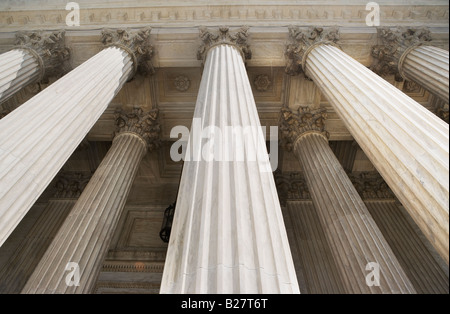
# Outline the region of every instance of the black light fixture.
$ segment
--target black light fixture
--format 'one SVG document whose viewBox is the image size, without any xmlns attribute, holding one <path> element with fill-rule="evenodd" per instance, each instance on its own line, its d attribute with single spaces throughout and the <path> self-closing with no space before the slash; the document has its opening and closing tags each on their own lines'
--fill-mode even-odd
<svg viewBox="0 0 450 314">
<path fill-rule="evenodd" d="M 160 233 L 160 238 L 164 241 L 162 242 L 168 243 L 169 241 L 171 230 L 174 215 L 176 204 L 176 202 L 175 202 L 165 209 L 164 213 L 164 217 Z"/>
</svg>

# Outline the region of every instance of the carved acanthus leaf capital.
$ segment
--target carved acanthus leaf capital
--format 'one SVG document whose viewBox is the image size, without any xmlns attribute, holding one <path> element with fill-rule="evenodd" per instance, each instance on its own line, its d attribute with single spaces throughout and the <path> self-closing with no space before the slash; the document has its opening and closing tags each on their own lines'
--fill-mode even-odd
<svg viewBox="0 0 450 314">
<path fill-rule="evenodd" d="M 219 27 L 218 31 L 214 31 L 202 26 L 199 28 L 200 32 L 199 36 L 201 40 L 201 44 L 197 52 L 197 59 L 205 61 L 207 53 L 211 47 L 222 44 L 228 44 L 236 47 L 240 51 L 242 56 L 244 60 L 251 59 L 252 52 L 249 46 L 248 40 L 249 34 L 249 27 L 245 26 L 238 29 L 232 33 L 229 28 L 225 26 Z"/>
<path fill-rule="evenodd" d="M 116 127 L 116 136 L 124 132 L 133 133 L 141 137 L 146 142 L 149 149 L 153 150 L 159 147 L 161 143 L 160 138 L 160 126 L 158 116 L 158 109 L 155 109 L 145 112 L 139 107 L 135 106 L 132 111 L 127 113 L 121 110 L 115 112 Z"/>
<path fill-rule="evenodd" d="M 74 173 L 70 172 L 61 172 L 58 176 L 54 186 L 55 190 L 54 197 L 57 198 L 78 198 L 81 194 L 91 178 L 91 174 L 87 174 L 75 172 Z"/>
<path fill-rule="evenodd" d="M 376 172 L 361 172 L 359 173 L 348 173 L 348 175 L 359 195 L 364 199 L 395 199 L 395 196 L 392 191 L 384 180 L 381 175 Z"/>
<path fill-rule="evenodd" d="M 149 75 L 154 74 L 155 70 L 150 60 L 154 54 L 154 49 L 150 42 L 151 27 L 147 27 L 136 31 L 121 29 L 102 29 L 102 36 L 101 40 L 104 45 L 109 46 L 116 46 L 123 49 L 129 53 L 133 60 L 134 71 L 131 77 L 137 72 L 139 72 L 144 75 Z"/>
<path fill-rule="evenodd" d="M 309 52 L 316 46 L 322 44 L 327 44 L 336 45 L 340 36 L 338 27 L 331 27 L 326 29 L 317 27 L 303 28 L 296 26 L 289 26 L 289 34 L 290 42 L 286 47 L 285 55 L 287 59 L 286 73 L 290 75 L 295 75 L 304 72 L 306 59 Z"/>
<path fill-rule="evenodd" d="M 281 112 L 279 125 L 281 134 L 282 143 L 284 148 L 289 151 L 292 150 L 294 144 L 304 133 L 316 132 L 321 134 L 328 139 L 329 135 L 325 128 L 325 120 L 327 116 L 325 109 L 321 108 L 312 110 L 308 107 L 299 107 L 298 111 L 295 113 L 286 108 L 282 108 Z"/>
<path fill-rule="evenodd" d="M 304 176 L 300 172 L 296 172 L 282 173 L 279 169 L 274 172 L 274 178 L 277 190 L 279 196 L 280 202 L 283 206 L 286 205 L 286 201 L 293 200 L 310 200 L 311 196 Z"/>
<path fill-rule="evenodd" d="M 400 27 L 393 29 L 387 27 L 377 28 L 378 38 L 381 44 L 373 47 L 371 53 L 374 58 L 374 61 L 370 69 L 381 76 L 394 74 L 397 81 L 403 80 L 401 71 L 401 67 L 405 56 L 413 49 L 418 46 L 428 43 L 432 40 L 430 31 L 427 27 L 413 28 L 408 28 Z"/>
<path fill-rule="evenodd" d="M 41 73 L 39 81 L 44 80 L 43 81 L 48 82 L 48 77 L 60 77 L 69 71 L 70 67 L 67 61 L 70 59 L 70 50 L 65 45 L 65 31 L 44 32 L 40 31 L 33 32 L 19 31 L 16 35 L 15 43 L 17 47 L 29 50 L 36 58 L 40 65 Z"/>
</svg>

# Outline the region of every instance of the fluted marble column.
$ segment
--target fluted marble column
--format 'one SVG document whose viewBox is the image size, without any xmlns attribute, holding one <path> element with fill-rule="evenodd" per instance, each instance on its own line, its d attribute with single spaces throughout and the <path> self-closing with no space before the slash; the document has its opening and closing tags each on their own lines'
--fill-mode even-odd
<svg viewBox="0 0 450 314">
<path fill-rule="evenodd" d="M 206 161 L 207 144 L 202 138 L 202 130 L 196 129 L 194 120 L 188 146 L 194 146 L 187 154 L 191 161 L 185 159 L 161 286 L 161 293 L 298 293 L 299 289 L 281 211 L 256 108 L 243 60 L 250 52 L 246 43 L 247 31 L 243 28 L 235 34 L 230 34 L 227 28 L 220 28 L 218 34 L 202 28 L 201 35 L 204 45 L 200 50 L 199 56 L 207 55 L 193 119 L 201 118 L 201 129 L 214 125 L 224 133 L 226 126 L 234 127 L 238 134 L 233 140 L 224 134 L 221 142 L 216 136 L 214 142 L 214 160 Z M 253 149 L 265 149 L 259 160 L 247 158 L 238 159 L 236 151 L 247 152 Z M 229 162 L 219 158 L 217 150 L 224 152 L 228 147 L 234 152 Z M 245 141 L 239 127 L 252 127 Z"/>
<path fill-rule="evenodd" d="M 304 200 L 300 201 L 287 201 L 287 218 L 286 224 L 291 223 L 294 227 L 292 232 L 294 239 L 290 240 L 291 246 L 297 245 L 299 258 L 302 264 L 303 273 L 305 278 L 308 294 L 338 294 L 345 293 L 345 288 L 342 283 L 341 274 L 337 269 L 335 260 L 329 246 L 321 223 L 316 210 L 313 204 L 310 200 Z"/>
<path fill-rule="evenodd" d="M 446 272 L 432 256 L 414 228 L 414 222 L 408 221 L 407 214 L 398 206 L 394 200 L 369 200 L 365 202 L 371 214 L 393 250 L 418 293 L 425 294 L 449 294 L 449 287 L 448 266 Z"/>
<path fill-rule="evenodd" d="M 20 293 L 39 262 L 54 238 L 89 179 L 89 176 L 76 173 L 72 174 L 68 173 L 63 173 L 57 181 L 55 185 L 56 191 L 54 197 L 50 199 L 40 215 L 29 232 L 2 269 L 0 269 L 0 293 Z"/>
<path fill-rule="evenodd" d="M 65 31 L 56 31 L 47 33 L 39 32 L 19 32 L 16 36 L 16 48 L 0 55 L 0 102 L 5 100 L 24 87 L 31 83 L 41 81 L 44 77 L 53 76 L 63 73 L 63 62 L 68 60 L 70 55 L 69 49 L 65 47 Z"/>
<path fill-rule="evenodd" d="M 449 249 L 449 125 L 386 81 L 334 46 L 338 36 L 335 30 L 330 32 L 315 30 L 307 32 L 291 27 L 291 34 L 293 41 L 288 50 L 299 59 L 293 59 L 292 65 L 301 65 L 305 72 L 318 86 L 357 142 L 430 241 L 448 264 Z"/>
<path fill-rule="evenodd" d="M 94 285 L 110 243 L 114 231 L 132 185 L 141 161 L 147 150 L 149 144 L 151 149 L 156 147 L 159 136 L 159 126 L 156 122 L 157 112 L 153 111 L 145 115 L 140 108 L 135 108 L 132 113 L 119 115 L 117 119 L 119 130 L 114 139 L 110 149 L 91 179 L 53 241 L 33 273 L 22 292 L 23 293 L 89 293 Z M 78 264 L 80 277 L 79 286 L 67 286 L 66 281 L 67 272 L 65 267 L 70 262 Z"/>
<path fill-rule="evenodd" d="M 318 214 L 345 287 L 346 293 L 415 293 L 414 289 L 391 249 L 387 243 L 347 175 L 339 162 L 328 145 L 327 134 L 324 130 L 325 113 L 323 109 L 311 110 L 307 107 L 300 107 L 298 114 L 294 113 L 287 109 L 283 109 L 281 115 L 280 128 L 285 141 L 289 142 L 302 167 L 312 199 Z M 378 263 L 380 268 L 380 286 L 367 286 L 366 281 L 366 265 L 372 262 Z"/>
<path fill-rule="evenodd" d="M 413 81 L 422 86 L 433 94 L 448 102 L 449 98 L 449 52 L 445 50 L 430 45 L 431 37 L 430 31 L 426 28 L 412 29 L 398 28 L 400 29 L 378 28 L 378 35 L 383 45 L 373 47 L 372 54 L 376 59 L 373 69 L 380 75 L 393 73 L 405 79 Z"/>
<path fill-rule="evenodd" d="M 133 74 L 141 61 L 145 62 L 151 54 L 149 50 L 149 37 L 150 29 L 146 29 L 136 34 L 129 34 L 123 31 L 103 31 L 103 42 L 109 46 L 60 79 L 0 120 L 0 245 L 2 244 L 63 165 L 94 124 L 123 85 Z"/>
</svg>

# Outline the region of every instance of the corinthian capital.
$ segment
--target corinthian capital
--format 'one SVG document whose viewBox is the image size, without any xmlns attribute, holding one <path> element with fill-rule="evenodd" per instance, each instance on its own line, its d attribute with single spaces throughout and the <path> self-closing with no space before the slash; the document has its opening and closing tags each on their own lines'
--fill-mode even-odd
<svg viewBox="0 0 450 314">
<path fill-rule="evenodd" d="M 348 173 L 349 178 L 352 182 L 359 195 L 364 199 L 380 199 L 378 198 L 394 199 L 395 197 L 393 193 L 382 177 L 378 173 L 374 172 L 363 172 L 356 174 Z"/>
<path fill-rule="evenodd" d="M 246 59 L 251 59 L 251 51 L 248 42 L 249 32 L 249 28 L 245 26 L 238 29 L 232 33 L 228 27 L 222 26 L 216 31 L 211 30 L 204 27 L 199 27 L 200 33 L 201 44 L 197 52 L 197 60 L 205 60 L 208 51 L 211 47 L 222 44 L 227 44 L 235 46 L 240 51 L 243 58 Z"/>
<path fill-rule="evenodd" d="M 48 77 L 59 77 L 69 70 L 67 62 L 70 57 L 70 50 L 65 45 L 65 31 L 61 31 L 45 32 L 41 31 L 31 32 L 19 31 L 16 35 L 15 43 L 18 48 L 27 49 L 35 56 L 40 66 L 41 71 L 40 80 L 48 81 Z"/>
<path fill-rule="evenodd" d="M 328 139 L 329 135 L 325 128 L 326 112 L 324 108 L 312 110 L 308 107 L 300 107 L 296 113 L 286 108 L 282 108 L 280 118 L 279 124 L 283 146 L 288 150 L 292 150 L 294 144 L 304 133 L 316 132 Z"/>
<path fill-rule="evenodd" d="M 323 44 L 329 44 L 336 45 L 340 37 L 338 28 L 334 27 L 326 28 L 326 29 L 317 27 L 303 28 L 296 26 L 289 26 L 289 34 L 290 42 L 286 47 L 285 55 L 287 59 L 286 73 L 290 75 L 295 75 L 300 73 L 305 70 L 304 65 L 305 67 L 306 58 L 309 52 L 318 45 Z"/>
<path fill-rule="evenodd" d="M 89 182 L 91 175 L 81 173 L 61 172 L 58 177 L 55 183 L 55 189 L 54 198 L 78 198 L 81 194 L 86 186 Z"/>
<path fill-rule="evenodd" d="M 116 128 L 116 136 L 122 133 L 133 133 L 141 137 L 146 142 L 149 149 L 154 150 L 160 146 L 160 126 L 158 116 L 158 110 L 155 109 L 145 112 L 139 107 L 135 106 L 132 111 L 127 113 L 121 110 L 115 112 Z"/>
<path fill-rule="evenodd" d="M 431 41 L 431 34 L 428 28 L 424 27 L 418 28 L 406 28 L 402 27 L 391 29 L 387 27 L 377 28 L 378 38 L 381 44 L 372 47 L 371 55 L 375 58 L 371 68 L 373 71 L 381 76 L 392 74 L 394 74 L 397 81 L 401 81 L 402 79 L 401 68 L 404 57 L 413 49 L 418 46 L 425 44 Z"/>
<path fill-rule="evenodd" d="M 102 29 L 102 36 L 101 40 L 104 45 L 109 46 L 116 46 L 121 48 L 128 52 L 133 60 L 134 72 L 133 74 L 138 71 L 145 75 L 149 75 L 154 74 L 155 70 L 150 60 L 154 53 L 153 47 L 150 43 L 150 36 L 151 28 L 149 27 L 135 31 L 120 29 L 113 30 L 109 29 Z"/>
</svg>

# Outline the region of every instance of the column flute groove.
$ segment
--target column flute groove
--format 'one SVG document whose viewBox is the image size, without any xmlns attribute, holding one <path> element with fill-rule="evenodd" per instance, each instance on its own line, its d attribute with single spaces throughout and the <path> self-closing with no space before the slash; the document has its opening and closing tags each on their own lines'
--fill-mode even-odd
<svg viewBox="0 0 450 314">
<path fill-rule="evenodd" d="M 0 138 L 0 158 L 2 162 L 0 166 L 0 245 L 2 244 L 46 187 L 107 107 L 109 103 L 118 92 L 126 81 L 130 79 L 136 66 L 132 60 L 136 60 L 145 73 L 151 67 L 148 62 L 153 50 L 149 44 L 150 28 L 134 32 L 103 30 L 103 44 L 120 43 L 127 46 L 135 54 L 133 58 L 129 52 L 113 45 L 106 48 L 41 92 L 0 120 L 0 135 L 11 134 Z"/>
<path fill-rule="evenodd" d="M 440 48 L 432 46 L 432 38 L 431 33 L 428 28 L 401 28 L 391 29 L 387 27 L 378 28 L 378 35 L 381 45 L 377 45 L 372 48 L 372 55 L 375 59 L 372 68 L 379 75 L 395 74 L 397 80 L 406 79 L 415 82 L 448 103 L 449 99 L 449 52 Z"/>
<path fill-rule="evenodd" d="M 386 241 L 370 215 L 366 207 L 337 159 L 328 144 L 327 133 L 324 129 L 324 123 L 326 116 L 323 109 L 312 110 L 307 107 L 300 107 L 297 114 L 287 109 L 282 109 L 280 120 L 280 128 L 284 144 L 289 149 L 293 149 L 302 166 L 311 196 L 330 246 L 331 251 L 336 262 L 346 293 L 415 293 L 413 287 Z M 366 264 L 376 262 L 380 267 L 380 286 L 368 286 L 366 280 Z"/>
<path fill-rule="evenodd" d="M 89 180 L 89 176 L 78 173 L 60 173 L 55 184 L 55 193 L 48 203 L 28 234 L 8 261 L 4 268 L 0 270 L 0 293 L 20 293 L 24 286 L 47 249 L 82 191 Z"/>
<path fill-rule="evenodd" d="M 448 124 L 443 121 L 389 83 L 335 47 L 326 43 L 323 35 L 313 38 L 309 33 L 296 28 L 291 28 L 292 44 L 288 47 L 296 47 L 295 60 L 302 59 L 302 50 L 319 40 L 324 42 L 316 46 L 303 61 L 305 74 L 315 82 L 365 153 L 436 249 L 448 263 L 448 236 L 449 232 L 448 221 L 449 191 Z M 293 61 L 289 68 L 301 70 Z M 337 42 L 336 30 L 332 30 L 333 37 Z"/>
<path fill-rule="evenodd" d="M 110 149 L 77 202 L 33 274 L 21 293 L 87 293 L 91 292 L 101 268 L 101 264 L 106 254 L 115 228 L 138 170 L 140 162 L 147 151 L 147 146 L 153 149 L 159 146 L 159 125 L 157 121 L 157 110 L 144 114 L 140 108 L 134 108 L 132 113 L 127 114 L 121 113 L 116 115 L 118 129 L 117 134 Z M 79 286 L 68 286 L 65 279 L 67 275 L 65 268 L 70 261 L 79 264 L 80 278 Z"/>
<path fill-rule="evenodd" d="M 265 147 L 258 116 L 242 57 L 251 57 L 247 42 L 247 28 L 242 28 L 232 35 L 227 27 L 221 27 L 217 33 L 201 27 L 201 37 L 203 45 L 199 50 L 198 57 L 204 61 L 204 71 L 195 109 L 193 125 L 201 118 L 200 128 L 215 126 L 226 133 L 226 127 L 241 128 L 241 133 L 234 137 L 222 136 L 221 141 L 214 143 L 214 148 L 225 154 L 232 152 L 232 160 L 224 160 L 216 153 L 211 160 L 192 158 L 202 156 L 202 146 L 208 144 L 199 138 L 200 134 L 191 133 L 186 154 L 191 159 L 185 160 L 160 293 L 298 293 L 299 289 L 275 188 L 266 152 L 260 160 L 236 159 L 241 152 Z M 245 126 L 254 128 L 245 142 L 242 131 Z"/>
<path fill-rule="evenodd" d="M 0 55 L 0 102 L 4 101 L 29 84 L 41 81 L 48 81 L 49 76 L 58 77 L 67 71 L 67 62 L 70 56 L 70 50 L 65 45 L 65 31 L 54 31 L 52 32 L 18 32 L 16 35 L 16 47 L 12 50 Z"/>
</svg>

